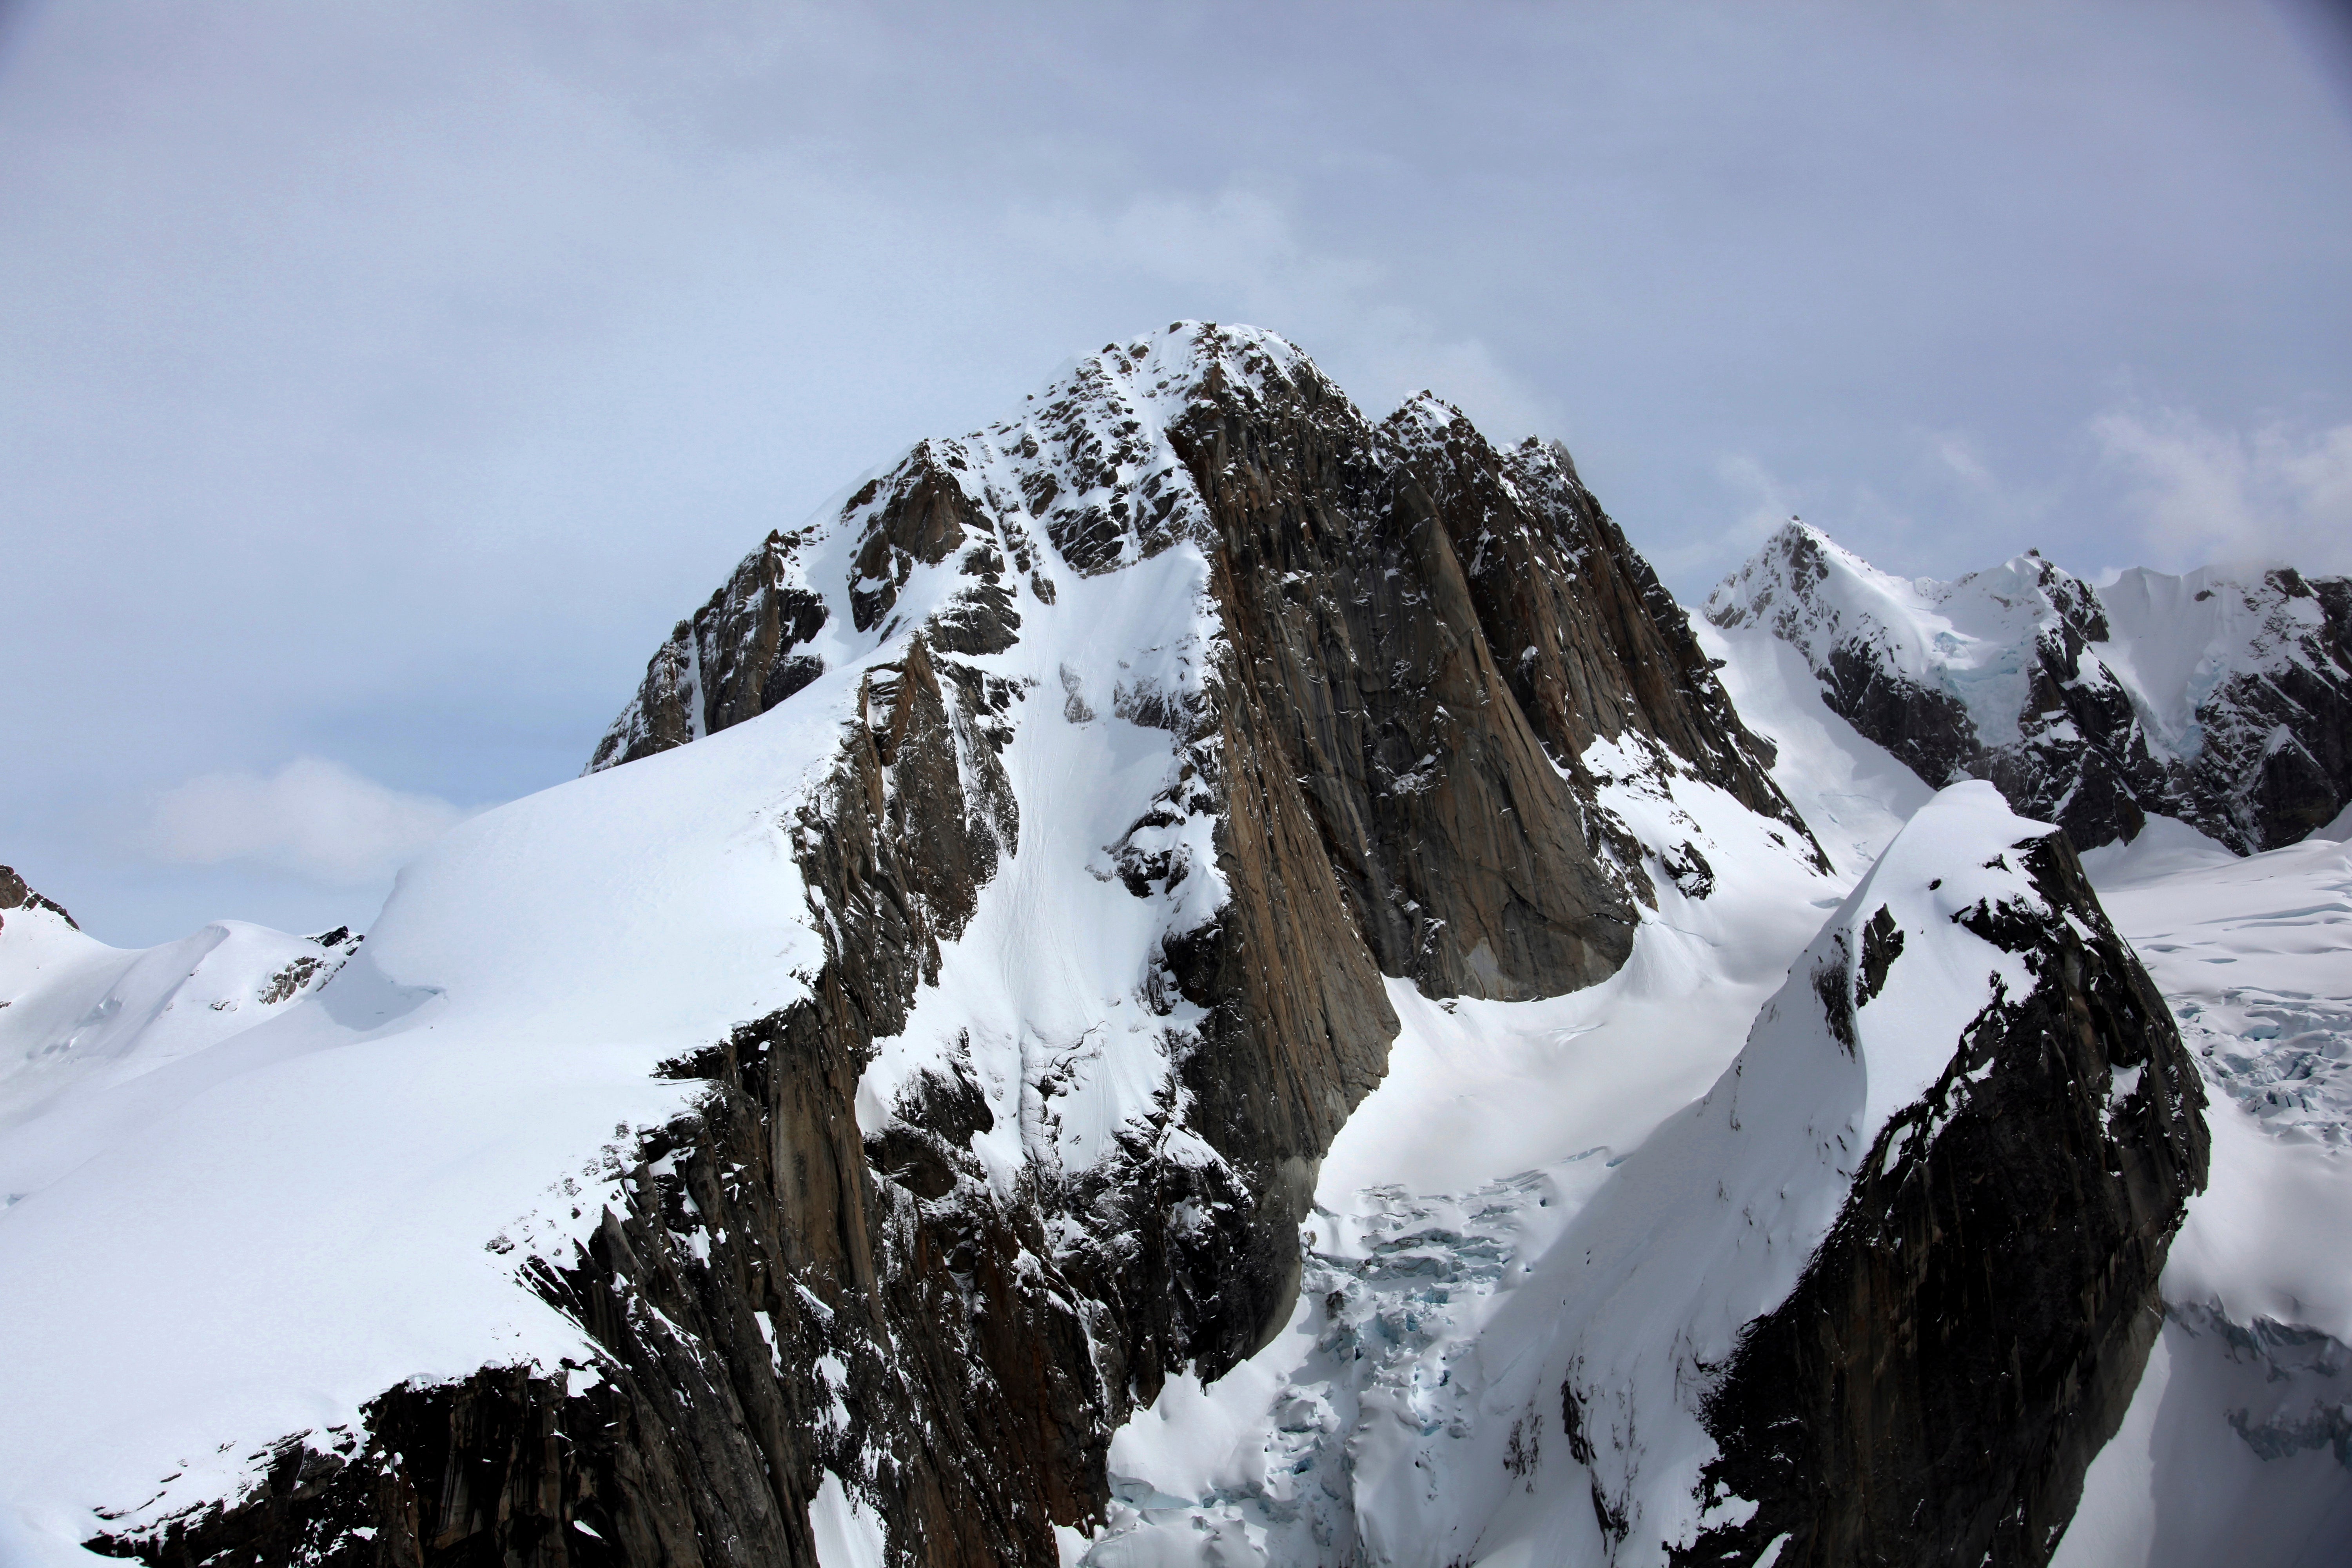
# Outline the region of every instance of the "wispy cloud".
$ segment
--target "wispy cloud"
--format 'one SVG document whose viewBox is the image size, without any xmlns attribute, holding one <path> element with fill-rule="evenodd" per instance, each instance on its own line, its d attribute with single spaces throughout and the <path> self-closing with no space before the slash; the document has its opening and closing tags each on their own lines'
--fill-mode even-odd
<svg viewBox="0 0 2352 1568">
<path fill-rule="evenodd" d="M 2209 424 L 2192 411 L 2162 408 L 2113 410 L 2095 418 L 2089 428 L 2105 461 L 2126 477 L 2146 543 L 2180 566 L 2212 561 L 2283 561 L 2308 569 L 2341 570 L 2352 564 L 2352 423 L 2313 431 L 2271 423 L 2249 432 Z"/>
<path fill-rule="evenodd" d="M 330 760 L 302 756 L 267 776 L 241 771 L 201 774 L 159 795 L 141 837 L 143 847 L 162 859 L 186 864 L 250 861 L 332 885 L 358 885 L 385 878 L 471 812 L 435 796 L 396 791 Z"/>
<path fill-rule="evenodd" d="M 1973 490 L 1994 496 L 2001 494 L 2001 486 L 1971 435 L 1957 429 L 1924 432 L 1927 452 L 1938 469 Z"/>
</svg>

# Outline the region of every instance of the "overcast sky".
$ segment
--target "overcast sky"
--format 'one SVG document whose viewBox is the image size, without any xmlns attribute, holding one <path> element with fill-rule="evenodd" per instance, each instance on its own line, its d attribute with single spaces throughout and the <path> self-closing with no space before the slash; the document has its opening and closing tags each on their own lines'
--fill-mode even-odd
<svg viewBox="0 0 2352 1568">
<path fill-rule="evenodd" d="M 398 860 L 457 816 L 574 774 L 661 637 L 752 544 L 925 433 L 961 433 L 1008 411 L 1067 358 L 1181 316 L 1259 323 L 1298 342 L 1375 416 L 1427 385 L 1502 438 L 1552 435 L 1687 603 L 1795 510 L 1892 571 L 1952 576 L 2034 546 L 2080 571 L 2267 555 L 2343 571 L 2352 559 L 2352 50 L 2330 12 L 2277 5 L 156 5 L 90 0 L 0 10 L 0 855 L 110 942 L 152 944 L 224 915 L 305 931 L 371 919 Z"/>
</svg>

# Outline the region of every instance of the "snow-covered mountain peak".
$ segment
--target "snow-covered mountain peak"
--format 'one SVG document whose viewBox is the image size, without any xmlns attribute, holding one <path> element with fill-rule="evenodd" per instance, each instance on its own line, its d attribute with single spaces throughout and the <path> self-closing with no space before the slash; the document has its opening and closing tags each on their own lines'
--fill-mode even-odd
<svg viewBox="0 0 2352 1568">
<path fill-rule="evenodd" d="M 1763 626 L 1801 650 L 1817 671 L 1864 650 L 1883 668 L 1942 691 L 1963 704 L 1977 732 L 1986 745 L 2014 744 L 2028 699 L 2032 646 L 2046 632 L 2084 636 L 2097 614 L 2088 585 L 2032 552 L 1952 583 L 1894 577 L 1838 545 L 1818 530 L 1793 519 L 1711 593 L 1705 605 L 1708 618 L 1722 627 Z"/>
<path fill-rule="evenodd" d="M 78 924 L 62 906 L 40 894 L 29 887 L 23 877 L 11 867 L 0 866 L 0 922 L 5 922 L 8 911 L 21 910 L 44 911 L 47 916 L 69 929 L 79 931 Z"/>
<path fill-rule="evenodd" d="M 1764 632 L 1798 650 L 1835 710 L 1936 786 L 1960 776 L 1990 777 L 2022 809 L 2061 821 L 2082 847 L 2137 836 L 2148 812 L 2177 816 L 2242 852 L 2290 842 L 2335 817 L 2352 794 L 2352 582 L 2305 578 L 2287 567 L 2246 573 L 2210 567 L 2179 577 L 2135 568 L 2102 588 L 2032 552 L 1952 582 L 1893 577 L 1793 520 L 1709 595 L 1706 617 L 1727 632 Z"/>
<path fill-rule="evenodd" d="M 1402 404 L 1381 423 L 1384 433 L 1403 445 L 1433 445 L 1443 441 L 1449 430 L 1465 417 L 1458 406 L 1424 389 Z"/>
<path fill-rule="evenodd" d="M 1376 426 L 1288 342 L 1255 330 L 1181 323 L 1081 360 L 1006 420 L 916 444 L 807 525 L 769 534 L 662 646 L 582 779 L 468 820 L 404 872 L 365 945 L 254 1026 L 125 1074 L 170 1028 L 110 970 L 40 984 L 41 1007 L 70 1023 L 112 998 L 123 1039 L 66 1026 L 58 1058 L 82 1069 L 0 1153 L 10 1189 L 0 1281 L 50 1279 L 41 1310 L 0 1321 L 0 1405 L 39 1414 L 0 1426 L 0 1473 L 37 1501 L 43 1557 L 98 1536 L 151 1558 L 207 1559 L 256 1529 L 373 1541 L 396 1494 L 424 1533 L 473 1529 L 405 1479 L 444 1460 L 451 1476 L 494 1460 L 446 1434 L 562 1430 L 565 1491 L 508 1476 L 499 1538 L 754 1542 L 763 1562 L 884 1520 L 907 1561 L 1053 1561 L 1053 1528 L 1102 1517 L 1109 1433 L 1181 1369 L 1213 1380 L 1280 1326 L 1302 1277 L 1297 1232 L 1331 1140 L 1386 1071 L 1400 1002 L 1512 1005 L 1584 993 L 1617 973 L 1660 911 L 1748 906 L 1709 867 L 1739 855 L 1771 867 L 1758 886 L 1822 886 L 1828 872 L 1670 596 L 1555 448 L 1500 449 L 1434 397 Z M 127 975 L 208 973 L 246 938 L 219 927 L 207 952 L 117 955 Z M 238 1271 L 200 1270 L 207 1215 L 254 1226 Z M 154 1260 L 205 1279 L 168 1299 L 122 1281 Z M 120 1268 L 59 1263 L 98 1228 L 119 1242 Z M 183 1359 L 165 1311 L 187 1314 L 207 1352 Z M 140 1411 L 135 1443 L 108 1436 L 122 1409 Z M 277 1513 L 280 1469 L 310 1490 Z"/>
<path fill-rule="evenodd" d="M 1184 451 L 1223 414 L 1250 419 L 1280 403 L 1360 426 L 1362 419 L 1300 350 L 1275 334 L 1250 327 L 1184 321 L 1081 359 L 1010 417 L 958 438 L 926 438 L 850 495 L 838 510 L 769 536 L 694 618 L 681 623 L 656 658 L 636 700 L 615 721 L 588 764 L 591 771 L 682 743 L 771 710 L 824 670 L 854 663 L 919 628 L 950 650 L 981 656 L 1011 645 L 1025 614 L 1055 602 L 1066 582 L 1141 563 L 1185 539 L 1205 544 L 1209 513 Z"/>
<path fill-rule="evenodd" d="M 102 949 L 0 871 L 0 1555 L 184 1563 L 1634 1563 L 1963 1556 L 2040 1562 L 2140 1369 L 2168 1241 L 2205 1167 L 2193 1065 L 2063 838 L 1985 782 L 1928 790 L 1823 708 L 1812 660 L 1977 746 L 2006 711 L 2021 747 L 2057 747 L 2112 627 L 2084 584 L 2031 553 L 1955 584 L 1899 581 L 1794 526 L 1718 595 L 1725 626 L 1695 629 L 1554 443 L 1500 447 L 1432 393 L 1371 422 L 1287 342 L 1256 330 L 1181 322 L 1078 360 L 1003 421 L 915 444 L 803 527 L 771 533 L 665 642 L 583 777 L 467 821 L 404 870 L 364 945 L 219 924 L 143 955 Z M 2213 588 L 2206 642 L 2273 649 L 2302 611 Z M 1747 694 L 1790 674 L 1779 763 L 1736 713 L 1717 667 Z M 2326 921 L 2247 869 L 2242 907 Z M 1833 866 L 1773 769 L 1840 829 Z M 2207 1035 L 2277 999 L 2238 997 Z M 2273 1401 L 2261 1440 L 2300 1429 Z"/>
</svg>

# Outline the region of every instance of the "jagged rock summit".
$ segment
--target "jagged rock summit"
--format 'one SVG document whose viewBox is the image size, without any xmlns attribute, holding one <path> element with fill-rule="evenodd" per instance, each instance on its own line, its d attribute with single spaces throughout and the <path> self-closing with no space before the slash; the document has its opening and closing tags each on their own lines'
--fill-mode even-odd
<svg viewBox="0 0 2352 1568">
<path fill-rule="evenodd" d="M 996 426 L 919 446 L 810 526 L 771 535 L 666 643 L 582 778 L 467 820 L 405 869 L 364 943 L 221 926 L 150 953 L 116 953 L 37 909 L 0 929 L 0 1558 L 40 1563 L 475 1565 L 1509 1562 L 1533 1547 L 1598 1564 L 1859 1542 L 1901 1554 L 1928 1531 L 2004 1562 L 2040 1563 L 2147 1351 L 2155 1276 L 2205 1156 L 2194 1070 L 2061 840 L 1965 782 L 1935 797 L 1858 888 L 1813 842 L 1686 620 L 1554 445 L 1499 448 L 1431 395 L 1374 424 L 1290 344 L 1256 330 L 1181 323 L 1097 353 Z M 1846 1397 L 1854 1366 L 1890 1369 L 1877 1403 Z M 1994 1455 L 1952 1470 L 1950 1434 Z"/>
<path fill-rule="evenodd" d="M 824 1539 L 871 1539 L 902 1561 L 1055 1561 L 1055 1531 L 1103 1519 L 1110 1434 L 1173 1374 L 1214 1380 L 1286 1321 L 1302 1268 L 1297 1233 L 1330 1139 L 1383 1074 L 1402 995 L 1517 1003 L 1579 991 L 1618 973 L 1654 906 L 1707 898 L 1720 846 L 1676 801 L 1703 805 L 1804 879 L 1823 866 L 1675 605 L 1552 445 L 1500 449 L 1431 396 L 1374 425 L 1291 344 L 1251 329 L 1181 323 L 1097 354 L 1003 425 L 919 446 L 828 518 L 769 538 L 665 647 L 582 780 L 466 822 L 406 872 L 366 943 L 310 994 L 181 1059 L 140 1055 L 44 1105 L 49 1147 L 141 1152 L 66 1171 L 15 1147 L 2 1272 L 53 1284 L 1 1331 L 22 1409 L 143 1409 L 133 1448 L 0 1431 L 53 1523 L 157 1563 L 287 1561 L 327 1544 L 349 1561 L 813 1562 Z M 125 1281 L 77 1258 L 77 1238 L 110 1225 L 123 1257 L 204 1279 L 177 1307 L 214 1351 L 176 1359 Z M 228 1245 L 246 1263 L 233 1278 L 197 1261 Z M 58 1016 L 103 1004 L 66 986 Z M 383 1238 L 321 1253 L 320 1236 Z"/>
<path fill-rule="evenodd" d="M 1765 628 L 1801 652 L 1831 709 L 1937 787 L 1961 776 L 1990 779 L 2020 811 L 2060 822 L 2081 849 L 2137 837 L 2149 813 L 2177 817 L 2242 854 L 2294 843 L 2352 804 L 2352 578 L 2305 577 L 2289 567 L 2242 572 L 2209 567 L 2179 576 L 2134 568 L 2099 587 L 2031 552 L 1953 583 L 1893 578 L 1793 519 L 1707 598 L 1705 614 L 1720 628 Z"/>
<path fill-rule="evenodd" d="M 33 890 L 12 867 L 0 866 L 0 922 L 5 921 L 6 911 L 17 910 L 43 910 L 53 915 L 68 928 L 79 931 L 79 926 L 62 906 Z"/>
<path fill-rule="evenodd" d="M 597 746 L 590 772 L 685 743 L 772 709 L 825 669 L 918 627 L 935 652 L 968 657 L 1003 653 L 1021 639 L 1022 617 L 1055 605 L 1062 576 L 1094 577 L 1150 560 L 1181 541 L 1202 550 L 1217 569 L 1207 586 L 1223 633 L 1296 648 L 1285 662 L 1332 660 L 1351 684 L 1381 692 L 1383 670 L 1357 671 L 1380 638 L 1428 617 L 1480 646 L 1451 679 L 1507 689 L 1538 746 L 1590 793 L 1579 762 L 1593 741 L 1636 731 L 1756 809 L 1794 823 L 1670 596 L 1580 481 L 1564 447 L 1530 438 L 1517 448 L 1496 449 L 1452 406 L 1425 393 L 1374 427 L 1293 345 L 1254 329 L 1182 323 L 1089 358 L 1016 418 L 959 440 L 925 440 L 827 519 L 769 537 L 654 656 L 642 687 Z M 1400 744 L 1447 737 L 1433 733 L 1352 735 L 1368 784 L 1412 779 L 1430 750 L 1404 756 Z M 1129 706 L 1163 720 L 1174 715 L 1157 672 L 1120 684 Z"/>
</svg>

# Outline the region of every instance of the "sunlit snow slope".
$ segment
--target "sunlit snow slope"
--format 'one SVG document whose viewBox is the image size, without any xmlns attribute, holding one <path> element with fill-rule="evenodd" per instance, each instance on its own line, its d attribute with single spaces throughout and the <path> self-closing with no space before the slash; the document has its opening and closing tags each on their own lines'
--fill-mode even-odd
<svg viewBox="0 0 2352 1568">
<path fill-rule="evenodd" d="M 467 822 L 405 871 L 367 939 L 324 986 L 274 1008 L 257 994 L 312 942 L 225 926 L 147 953 L 119 953 L 16 910 L 0 930 L 0 976 L 16 990 L 0 1021 L 7 1049 L 0 1176 L 10 1200 L 0 1231 L 0 1562 L 78 1562 L 100 1509 L 116 1523 L 236 1493 L 289 1433 L 329 1449 L 354 1428 L 362 1404 L 406 1379 L 460 1376 L 488 1363 L 591 1363 L 594 1348 L 485 1244 L 510 1233 L 551 1252 L 595 1226 L 636 1134 L 678 1112 L 692 1086 L 653 1078 L 655 1065 L 792 998 L 816 950 L 786 837 L 785 814 L 848 713 L 847 677 L 778 721 L 532 797 Z"/>
</svg>

